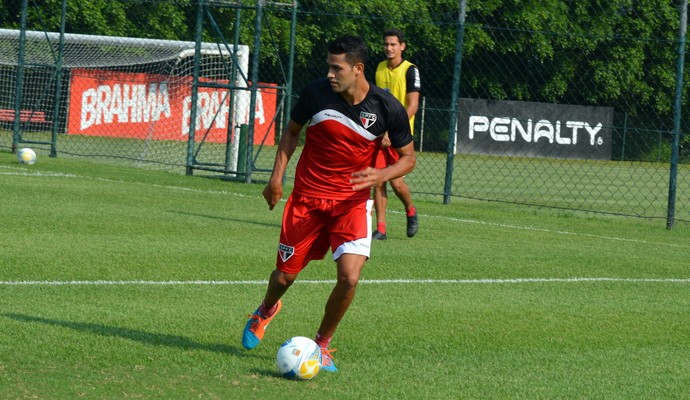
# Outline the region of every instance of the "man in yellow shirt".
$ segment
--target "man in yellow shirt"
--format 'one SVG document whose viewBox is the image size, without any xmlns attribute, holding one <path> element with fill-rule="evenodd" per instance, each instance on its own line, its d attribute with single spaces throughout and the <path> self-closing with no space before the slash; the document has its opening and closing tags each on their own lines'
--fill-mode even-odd
<svg viewBox="0 0 690 400">
<path fill-rule="evenodd" d="M 403 32 L 397 29 L 389 29 L 382 34 L 386 59 L 380 62 L 377 67 L 375 77 L 376 85 L 388 91 L 402 103 L 406 110 L 410 124 L 411 132 L 414 133 L 414 117 L 418 109 L 421 86 L 419 71 L 416 66 L 403 58 L 403 52 L 406 48 L 406 40 Z M 404 176 L 389 181 L 395 194 L 402 202 L 405 208 L 407 219 L 407 236 L 412 237 L 417 233 L 418 227 L 417 211 L 412 200 L 409 187 L 404 180 Z M 387 240 L 386 218 L 387 198 L 386 182 L 374 188 L 374 204 L 377 220 L 377 228 L 371 237 L 376 240 Z M 376 162 L 376 168 L 383 168 L 397 161 L 398 155 L 390 146 L 390 141 L 385 135 Z"/>
</svg>

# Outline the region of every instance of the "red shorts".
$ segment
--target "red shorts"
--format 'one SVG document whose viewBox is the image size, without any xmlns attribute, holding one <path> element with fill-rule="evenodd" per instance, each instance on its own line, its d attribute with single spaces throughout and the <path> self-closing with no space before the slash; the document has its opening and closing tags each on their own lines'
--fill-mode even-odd
<svg viewBox="0 0 690 400">
<path fill-rule="evenodd" d="M 312 260 L 323 259 L 330 246 L 335 261 L 344 253 L 365 255 L 368 259 L 370 254 L 371 238 L 372 233 L 371 224 L 371 216 L 373 201 L 369 199 L 359 200 L 331 200 L 308 197 L 292 193 L 288 199 L 284 211 L 276 267 L 282 272 L 294 274 L 299 272 Z"/>
<path fill-rule="evenodd" d="M 393 164 L 398 161 L 400 157 L 394 147 L 388 146 L 390 147 L 381 148 L 378 150 L 374 168 L 381 169 Z"/>
</svg>

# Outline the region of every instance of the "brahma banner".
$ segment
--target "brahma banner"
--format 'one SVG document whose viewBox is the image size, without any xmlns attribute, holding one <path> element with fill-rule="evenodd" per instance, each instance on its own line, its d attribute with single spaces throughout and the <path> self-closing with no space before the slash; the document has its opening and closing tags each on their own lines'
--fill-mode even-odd
<svg viewBox="0 0 690 400">
<path fill-rule="evenodd" d="M 191 120 L 192 76 L 181 77 L 150 74 L 97 70 L 75 69 L 72 74 L 70 89 L 70 102 L 67 134 L 160 140 L 187 140 Z M 198 91 L 195 141 L 201 141 L 204 137 L 207 142 L 223 143 L 227 141 L 231 114 L 237 114 L 234 119 L 239 124 L 245 124 L 248 119 L 249 91 L 201 87 Z M 272 123 L 277 108 L 277 89 L 260 89 L 257 94 L 255 121 L 254 144 L 275 145 L 275 134 Z M 238 96 L 235 103 L 245 105 L 231 110 L 229 97 L 233 94 Z M 215 82 L 226 84 L 228 80 Z M 201 82 L 212 82 L 204 78 Z"/>
</svg>

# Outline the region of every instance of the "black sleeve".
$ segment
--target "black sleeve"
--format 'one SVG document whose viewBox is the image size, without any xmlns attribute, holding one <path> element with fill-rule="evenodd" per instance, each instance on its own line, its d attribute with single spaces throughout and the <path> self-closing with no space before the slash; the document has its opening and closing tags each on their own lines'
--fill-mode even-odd
<svg viewBox="0 0 690 400">
<path fill-rule="evenodd" d="M 413 65 L 408 68 L 406 72 L 406 93 L 417 92 L 421 92 L 421 80 L 418 68 Z"/>
</svg>

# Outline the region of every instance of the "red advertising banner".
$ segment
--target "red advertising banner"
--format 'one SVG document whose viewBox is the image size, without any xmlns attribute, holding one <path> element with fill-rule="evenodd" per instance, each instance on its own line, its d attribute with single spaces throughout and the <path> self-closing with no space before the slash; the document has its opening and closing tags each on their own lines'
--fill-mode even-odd
<svg viewBox="0 0 690 400">
<path fill-rule="evenodd" d="M 67 134 L 160 140 L 187 140 L 191 118 L 192 76 L 179 77 L 164 75 L 97 70 L 77 69 L 72 72 L 70 87 L 70 101 Z M 226 143 L 228 134 L 231 114 L 242 113 L 233 119 L 240 124 L 246 123 L 248 116 L 249 91 L 231 90 L 217 88 L 198 88 L 198 101 L 195 140 L 200 142 L 204 137 L 207 142 Z M 267 88 L 258 90 L 256 103 L 254 144 L 275 145 L 275 135 L 273 121 L 277 107 L 277 89 Z M 234 103 L 245 105 L 231 110 L 230 98 L 232 94 L 239 96 Z M 215 81 L 219 83 L 226 83 L 229 81 Z"/>
</svg>

